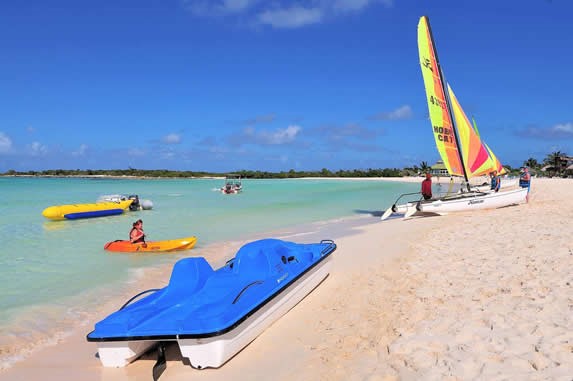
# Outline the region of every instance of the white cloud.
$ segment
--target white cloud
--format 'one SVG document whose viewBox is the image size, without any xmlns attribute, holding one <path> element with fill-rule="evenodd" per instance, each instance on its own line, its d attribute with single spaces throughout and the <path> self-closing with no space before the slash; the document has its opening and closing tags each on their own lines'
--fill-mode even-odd
<svg viewBox="0 0 573 381">
<path fill-rule="evenodd" d="M 38 142 L 32 142 L 28 147 L 31 152 L 32 156 L 41 156 L 47 153 L 48 151 L 47 147 Z"/>
<path fill-rule="evenodd" d="M 254 116 L 256 117 L 248 119 L 243 123 L 250 126 L 252 126 L 258 124 L 265 123 L 269 123 L 273 122 L 276 118 L 276 116 L 273 112 L 269 114 Z"/>
<path fill-rule="evenodd" d="M 401 120 L 408 119 L 412 118 L 413 114 L 411 107 L 409 105 L 405 105 L 400 107 L 395 110 L 388 112 L 382 112 L 375 115 L 371 117 L 371 119 L 378 120 Z"/>
<path fill-rule="evenodd" d="M 77 150 L 72 152 L 72 156 L 76 156 L 76 157 L 80 156 L 84 156 L 87 152 L 89 148 L 89 146 L 85 144 L 81 144 Z"/>
<path fill-rule="evenodd" d="M 335 10 L 348 11 L 354 11 L 359 10 L 367 6 L 372 1 L 368 0 L 337 0 L 333 2 L 333 7 Z"/>
<path fill-rule="evenodd" d="M 524 136 L 529 138 L 533 138 L 545 140 L 566 139 L 573 138 L 573 122 L 557 124 L 551 127 L 545 128 L 532 126 L 528 127 L 523 130 L 517 132 L 517 135 Z"/>
<path fill-rule="evenodd" d="M 230 14 L 235 14 L 243 12 L 254 6 L 254 5 L 261 0 L 183 0 L 183 6 L 198 16 L 204 16 L 208 17 L 225 15 Z"/>
<path fill-rule="evenodd" d="M 330 125 L 323 125 L 319 127 L 314 129 L 311 133 L 315 135 L 323 136 L 335 139 L 346 139 L 350 137 L 353 137 L 361 139 L 371 139 L 375 138 L 377 134 L 380 134 L 384 132 L 383 130 L 379 128 L 375 130 L 371 130 L 364 127 L 358 124 L 354 123 L 350 123 L 342 126 Z"/>
<path fill-rule="evenodd" d="M 292 8 L 287 8 L 268 10 L 264 11 L 258 15 L 258 21 L 262 24 L 270 25 L 276 28 L 295 28 L 320 22 L 323 17 L 323 10 L 319 8 L 290 7 Z"/>
<path fill-rule="evenodd" d="M 171 159 L 175 158 L 176 155 L 175 152 L 167 151 L 165 152 L 161 152 L 160 154 L 160 158 L 163 159 L 171 160 Z"/>
<path fill-rule="evenodd" d="M 273 131 L 259 131 L 257 132 L 254 128 L 250 127 L 244 130 L 246 136 L 254 139 L 255 142 L 262 144 L 277 145 L 289 143 L 293 142 L 298 134 L 303 129 L 297 125 L 291 125 L 286 128 L 282 129 L 277 129 Z"/>
<path fill-rule="evenodd" d="M 257 2 L 257 0 L 223 0 L 222 4 L 221 6 L 224 11 L 231 12 L 237 12 L 246 10 Z"/>
<path fill-rule="evenodd" d="M 130 156 L 140 157 L 145 155 L 145 151 L 138 148 L 129 148 L 127 154 Z"/>
<path fill-rule="evenodd" d="M 0 153 L 6 153 L 10 151 L 12 147 L 12 141 L 9 136 L 1 132 L 0 133 Z"/>
<path fill-rule="evenodd" d="M 164 144 L 179 144 L 182 140 L 181 136 L 180 134 L 172 133 L 167 135 L 166 135 L 161 139 Z"/>
<path fill-rule="evenodd" d="M 182 0 L 185 8 L 189 9 L 194 15 L 202 17 L 239 17 L 243 21 L 247 21 L 246 25 L 268 25 L 274 28 L 288 28 L 293 29 L 322 22 L 331 17 L 339 17 L 354 12 L 359 12 L 376 3 L 389 7 L 393 6 L 393 0 L 312 0 L 295 2 L 284 0 L 265 1 L 259 0 Z"/>
<path fill-rule="evenodd" d="M 563 135 L 568 135 L 573 136 L 573 123 L 567 123 L 565 124 L 559 124 L 554 126 L 549 130 L 556 134 Z"/>
</svg>

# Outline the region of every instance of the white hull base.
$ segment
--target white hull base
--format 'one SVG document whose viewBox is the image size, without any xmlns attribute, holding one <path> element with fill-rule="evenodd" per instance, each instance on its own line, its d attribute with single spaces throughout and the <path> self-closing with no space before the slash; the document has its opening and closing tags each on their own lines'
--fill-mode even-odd
<svg viewBox="0 0 573 381">
<path fill-rule="evenodd" d="M 331 256 L 329 256 L 279 295 L 249 317 L 236 328 L 222 335 L 209 338 L 197 339 L 179 339 L 178 341 L 182 356 L 188 358 L 194 368 L 202 369 L 207 367 L 218 368 L 251 342 L 273 323 L 297 304 L 326 278 L 329 272 L 331 264 Z"/>
<path fill-rule="evenodd" d="M 227 333 L 212 337 L 195 339 L 183 339 L 177 338 L 162 340 L 166 342 L 171 341 L 177 341 L 179 345 L 182 356 L 188 358 L 194 368 L 201 369 L 210 367 L 216 368 L 222 365 L 252 341 L 268 327 L 298 303 L 327 277 L 330 269 L 332 256 L 330 255 L 295 282 L 236 327 Z M 103 367 L 123 367 L 135 360 L 160 341 L 135 340 L 133 341 L 110 341 L 98 342 L 98 355 Z"/>
<path fill-rule="evenodd" d="M 131 362 L 135 360 L 147 351 L 154 345 L 158 343 L 155 341 L 116 341 L 112 342 L 98 342 L 98 356 L 101 362 L 104 367 L 125 367 Z"/>
<path fill-rule="evenodd" d="M 526 202 L 527 188 L 518 188 L 505 191 L 488 193 L 476 192 L 465 193 L 459 194 L 451 198 L 447 198 L 417 202 L 410 202 L 405 204 L 395 205 L 387 210 L 382 217 L 381 220 L 388 218 L 392 213 L 403 213 L 405 219 L 415 216 L 428 215 L 444 215 L 449 213 L 485 209 L 491 209 L 520 204 Z"/>
</svg>

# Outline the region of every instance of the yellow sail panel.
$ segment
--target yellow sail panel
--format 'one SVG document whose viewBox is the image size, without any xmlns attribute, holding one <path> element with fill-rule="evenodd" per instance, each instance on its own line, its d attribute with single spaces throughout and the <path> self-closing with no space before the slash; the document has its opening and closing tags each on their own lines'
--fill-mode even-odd
<svg viewBox="0 0 573 381">
<path fill-rule="evenodd" d="M 486 141 L 482 141 L 484 145 L 493 164 L 491 166 L 497 170 L 499 175 L 503 175 L 503 174 L 507 173 L 506 169 L 504 168 L 493 152 L 485 142 Z M 472 116 L 472 121 L 474 130 L 478 136 L 479 137 L 480 135 L 478 129 L 477 124 L 474 118 Z"/>
<path fill-rule="evenodd" d="M 466 175 L 470 178 L 487 174 L 495 169 L 494 164 L 490 157 L 486 148 L 467 117 L 448 83 L 448 91 L 452 110 L 454 117 L 463 159 L 466 169 Z"/>
<path fill-rule="evenodd" d="M 444 91 L 443 81 L 435 52 L 427 18 L 425 16 L 420 19 L 418 26 L 418 43 L 420 62 L 427 98 L 430 118 L 437 148 L 446 167 L 451 175 L 462 176 L 464 175 L 458 146 L 455 138 L 452 121 L 448 111 L 447 103 Z"/>
<path fill-rule="evenodd" d="M 505 169 L 497 158 L 487 144 L 484 143 L 484 144 L 493 163 L 493 167 L 496 168 L 497 171 L 499 175 L 502 175 L 506 173 Z"/>
</svg>

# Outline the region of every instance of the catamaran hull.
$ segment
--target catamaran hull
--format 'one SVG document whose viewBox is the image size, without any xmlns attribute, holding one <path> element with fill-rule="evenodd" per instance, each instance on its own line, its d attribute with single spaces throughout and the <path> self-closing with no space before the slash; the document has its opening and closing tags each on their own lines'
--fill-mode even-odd
<svg viewBox="0 0 573 381">
<path fill-rule="evenodd" d="M 409 218 L 414 216 L 431 215 L 445 215 L 450 213 L 484 209 L 493 209 L 522 203 L 526 202 L 527 188 L 518 188 L 518 189 L 500 192 L 483 193 L 479 192 L 474 192 L 463 194 L 451 199 L 440 199 L 432 201 L 410 202 L 404 204 L 394 205 L 385 212 L 381 219 L 384 220 L 394 213 L 404 214 L 404 218 Z"/>
<path fill-rule="evenodd" d="M 195 339 L 182 339 L 176 338 L 161 340 L 166 342 L 177 340 L 182 356 L 188 358 L 193 367 L 198 369 L 209 368 L 218 368 L 251 342 L 273 323 L 296 305 L 328 276 L 331 265 L 331 256 L 328 256 L 298 281 L 287 288 L 270 302 L 247 319 L 233 330 L 219 336 Z M 137 340 L 132 341 L 108 341 L 98 342 L 98 356 L 104 367 L 124 367 L 139 357 L 161 341 Z"/>
<path fill-rule="evenodd" d="M 521 188 L 516 190 L 493 193 L 471 193 L 458 199 L 448 200 L 439 200 L 428 202 L 422 202 L 417 206 L 417 210 L 422 213 L 432 213 L 441 215 L 456 212 L 484 209 L 493 209 L 518 204 L 524 202 L 527 194 L 527 189 Z"/>
<path fill-rule="evenodd" d="M 272 324 L 296 305 L 328 276 L 331 265 L 331 257 L 329 256 L 299 281 L 288 288 L 280 295 L 250 317 L 235 329 L 223 335 L 209 338 L 193 339 L 179 339 L 178 342 L 182 356 L 188 358 L 191 366 L 198 369 L 209 368 L 217 368 L 221 366 L 251 342 Z"/>
</svg>

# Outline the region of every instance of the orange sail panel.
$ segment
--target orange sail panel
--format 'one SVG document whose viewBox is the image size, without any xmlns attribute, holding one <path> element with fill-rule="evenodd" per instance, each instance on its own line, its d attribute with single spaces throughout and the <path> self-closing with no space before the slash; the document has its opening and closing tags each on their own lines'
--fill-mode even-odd
<svg viewBox="0 0 573 381">
<path fill-rule="evenodd" d="M 492 166 L 497 170 L 499 175 L 502 175 L 506 173 L 505 169 L 497 158 L 493 152 L 485 142 L 484 140 L 483 143 L 488 153 L 491 160 L 492 160 L 493 164 Z M 479 138 L 479 133 L 478 129 L 477 124 L 474 118 L 472 116 L 473 127 Z"/>
<path fill-rule="evenodd" d="M 459 150 L 454 133 L 452 120 L 448 111 L 447 102 L 444 92 L 443 79 L 441 75 L 438 61 L 430 31 L 427 18 L 425 16 L 420 19 L 418 26 L 418 43 L 420 63 L 427 97 L 430 118 L 437 148 L 446 167 L 451 175 L 460 176 L 464 176 Z"/>
<path fill-rule="evenodd" d="M 491 150 L 488 145 L 484 143 L 484 144 L 493 163 L 493 168 L 497 170 L 498 174 L 501 175 L 505 174 L 506 172 L 505 168 L 503 167 L 501 163 L 494 154 Z"/>
<path fill-rule="evenodd" d="M 456 129 L 457 130 L 464 164 L 466 165 L 466 171 L 468 178 L 489 174 L 493 169 L 497 170 L 494 165 L 486 148 L 482 142 L 479 136 L 467 117 L 448 83 L 448 92 L 451 103 L 451 108 L 454 116 Z"/>
</svg>

